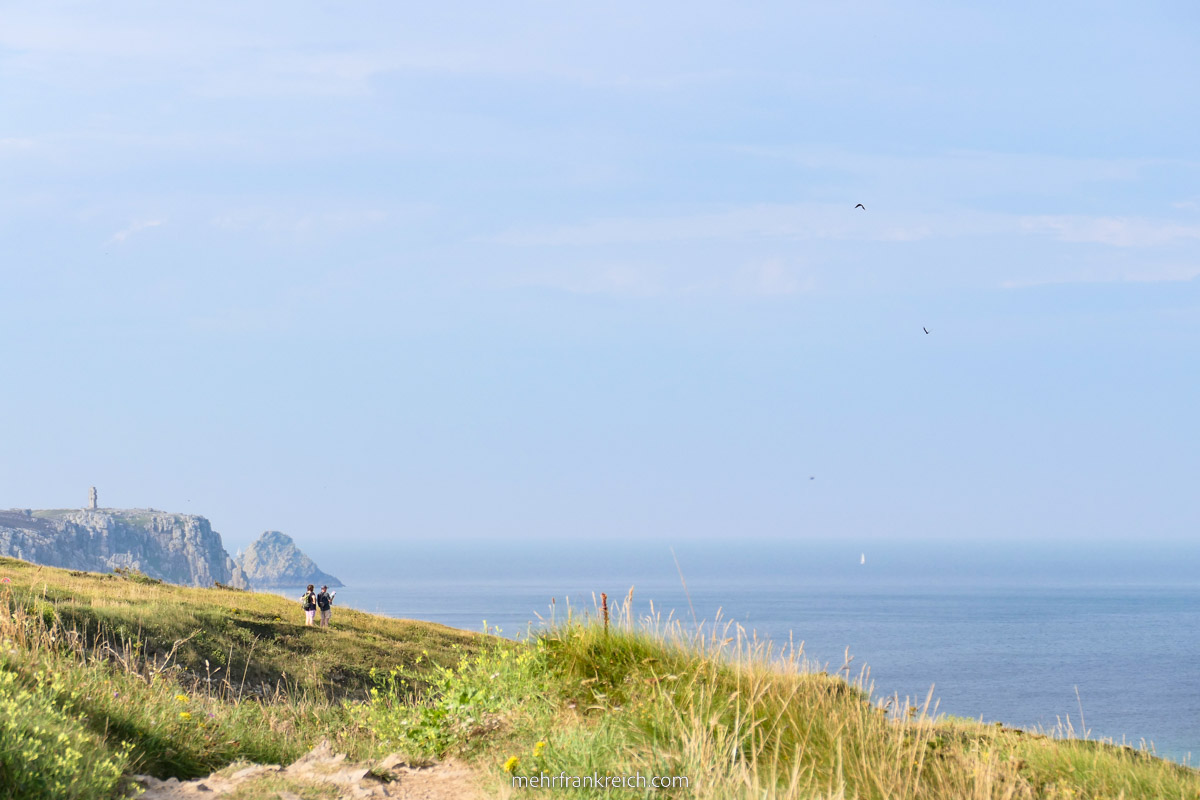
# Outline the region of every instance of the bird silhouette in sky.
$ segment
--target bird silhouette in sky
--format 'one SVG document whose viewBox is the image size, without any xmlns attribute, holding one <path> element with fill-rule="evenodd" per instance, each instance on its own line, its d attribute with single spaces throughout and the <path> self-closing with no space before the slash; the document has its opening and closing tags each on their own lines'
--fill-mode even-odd
<svg viewBox="0 0 1200 800">
<path fill-rule="evenodd" d="M 861 208 L 864 210 L 866 210 L 864 205 L 860 203 L 858 204 L 856 204 L 855 208 Z"/>
<path fill-rule="evenodd" d="M 925 334 L 929 334 L 930 332 L 926 329 L 928 328 L 923 327 L 923 330 Z"/>
</svg>

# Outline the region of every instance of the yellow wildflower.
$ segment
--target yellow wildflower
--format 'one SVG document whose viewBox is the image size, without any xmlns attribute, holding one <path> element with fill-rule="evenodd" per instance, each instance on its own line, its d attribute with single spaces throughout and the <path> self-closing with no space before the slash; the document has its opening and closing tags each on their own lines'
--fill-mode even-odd
<svg viewBox="0 0 1200 800">
<path fill-rule="evenodd" d="M 184 711 L 179 714 L 180 719 L 186 721 L 191 719 L 191 712 Z"/>
<path fill-rule="evenodd" d="M 511 774 L 516 770 L 521 760 L 517 756 L 512 756 L 505 761 L 503 768 L 505 771 Z"/>
<path fill-rule="evenodd" d="M 177 694 L 175 697 L 176 701 L 183 703 L 188 703 L 189 699 L 186 695 L 182 694 Z"/>
<path fill-rule="evenodd" d="M 533 754 L 535 758 L 540 758 L 543 754 L 544 751 L 547 746 L 547 742 L 543 741 L 539 741 L 535 743 Z"/>
</svg>

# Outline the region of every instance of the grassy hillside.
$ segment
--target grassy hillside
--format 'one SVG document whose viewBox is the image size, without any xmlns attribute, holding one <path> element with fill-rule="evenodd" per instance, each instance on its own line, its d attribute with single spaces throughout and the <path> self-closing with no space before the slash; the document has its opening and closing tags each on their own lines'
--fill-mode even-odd
<svg viewBox="0 0 1200 800">
<path fill-rule="evenodd" d="M 478 642 L 479 636 L 432 623 L 392 619 L 338 607 L 335 626 L 326 632 L 306 625 L 299 601 L 271 594 L 216 588 L 195 588 L 165 584 L 137 573 L 103 574 L 67 571 L 0 557 L 0 575 L 10 578 L 9 591 L 23 598 L 29 609 L 40 609 L 66 629 L 79 631 L 89 648 L 98 641 L 115 639 L 134 648 L 138 657 L 153 662 L 170 657 L 170 666 L 257 694 L 281 687 L 339 697 L 367 696 L 371 669 L 413 668 L 420 658 L 426 668 L 412 670 L 412 680 L 419 687 L 431 664 L 452 664 L 460 655 L 453 648 Z"/>
<path fill-rule="evenodd" d="M 395 620 L 339 609 L 333 632 L 304 627 L 296 602 L 270 595 L 160 585 L 140 577 L 79 574 L 0 559 L 0 719 L 0 797 L 99 798 L 120 796 L 133 773 L 192 778 L 236 762 L 288 763 L 325 737 L 354 759 L 369 760 L 397 750 L 416 756 L 458 755 L 477 767 L 498 795 L 551 797 L 846 798 L 937 800 L 944 798 L 1200 798 L 1197 773 L 1128 748 L 1045 736 L 963 720 L 926 718 L 918 708 L 877 706 L 859 689 L 837 676 L 803 671 L 798 654 L 775 654 L 729 627 L 704 636 L 687 636 L 679 626 L 639 625 L 618 613 L 611 628 L 577 617 L 527 642 L 512 643 L 425 623 Z M 685 777 L 689 785 L 656 790 L 557 785 L 550 789 L 512 789 L 512 778 L 533 778 L 546 776 L 651 775 Z"/>
<path fill-rule="evenodd" d="M 106 575 L 68 571 L 0 557 L 0 798 L 118 796 L 130 774 L 145 773 L 161 777 L 194 778 L 234 762 L 288 763 L 326 737 L 343 751 L 365 756 L 372 751 L 373 737 L 359 726 L 352 711 L 369 697 L 373 670 L 399 672 L 410 695 L 421 690 L 438 671 L 474 652 L 485 637 L 430 623 L 391 619 L 338 608 L 332 630 L 304 626 L 299 603 L 276 595 L 167 585 L 136 573 Z"/>
</svg>

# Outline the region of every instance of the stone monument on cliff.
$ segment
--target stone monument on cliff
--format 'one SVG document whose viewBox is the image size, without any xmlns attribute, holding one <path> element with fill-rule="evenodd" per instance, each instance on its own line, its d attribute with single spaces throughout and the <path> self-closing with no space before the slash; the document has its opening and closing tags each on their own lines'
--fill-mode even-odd
<svg viewBox="0 0 1200 800">
<path fill-rule="evenodd" d="M 88 507 L 90 510 L 94 510 L 98 509 L 98 501 L 97 490 L 94 486 L 89 489 L 89 503 Z"/>
</svg>

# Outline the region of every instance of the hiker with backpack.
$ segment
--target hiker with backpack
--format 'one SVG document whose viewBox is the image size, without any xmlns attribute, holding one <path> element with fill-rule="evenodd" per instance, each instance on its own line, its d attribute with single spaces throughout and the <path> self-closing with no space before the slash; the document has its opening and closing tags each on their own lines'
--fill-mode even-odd
<svg viewBox="0 0 1200 800">
<path fill-rule="evenodd" d="M 323 628 L 328 628 L 331 620 L 331 610 L 333 599 L 337 591 L 330 593 L 327 586 L 322 586 L 322 590 L 316 597 L 316 602 L 320 612 L 320 626 Z"/>
<path fill-rule="evenodd" d="M 306 614 L 306 620 L 305 624 L 309 626 L 313 625 L 315 612 L 317 608 L 316 597 L 314 593 L 314 586 L 310 583 L 301 599 L 301 602 Z"/>
</svg>

